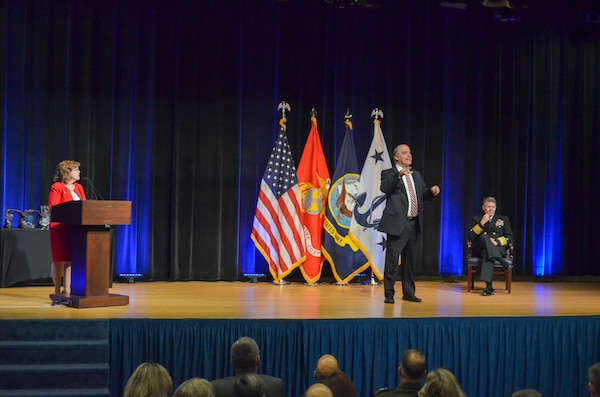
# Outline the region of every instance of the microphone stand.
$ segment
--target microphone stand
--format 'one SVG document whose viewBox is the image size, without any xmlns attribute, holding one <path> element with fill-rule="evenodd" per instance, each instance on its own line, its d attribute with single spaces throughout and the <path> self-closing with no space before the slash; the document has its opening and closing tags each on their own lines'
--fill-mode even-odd
<svg viewBox="0 0 600 397">
<path fill-rule="evenodd" d="M 90 178 L 84 177 L 81 178 L 81 179 L 86 181 L 86 186 L 88 183 L 92 194 L 92 199 L 99 200 L 97 199 L 103 200 L 105 200 L 104 199 L 97 189 L 93 183 Z"/>
</svg>

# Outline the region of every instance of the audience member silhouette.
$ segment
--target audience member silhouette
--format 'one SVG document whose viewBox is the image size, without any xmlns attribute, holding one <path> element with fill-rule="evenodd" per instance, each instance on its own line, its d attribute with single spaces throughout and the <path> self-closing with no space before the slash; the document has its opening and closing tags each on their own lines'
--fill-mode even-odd
<svg viewBox="0 0 600 397">
<path fill-rule="evenodd" d="M 214 397 L 213 388 L 209 381 L 205 379 L 195 377 L 187 380 L 180 385 L 174 392 L 173 397 Z"/>
<path fill-rule="evenodd" d="M 419 397 L 466 397 L 457 380 L 453 373 L 448 370 L 443 368 L 439 368 L 428 373 L 425 380 L 425 384 L 418 394 Z"/>
<path fill-rule="evenodd" d="M 258 374 L 246 374 L 238 377 L 234 385 L 234 393 L 235 397 L 266 397 L 266 384 Z"/>
<path fill-rule="evenodd" d="M 427 374 L 427 362 L 423 353 L 415 349 L 410 349 L 404 352 L 400 366 L 398 368 L 398 374 L 400 378 L 400 385 L 396 388 L 392 390 L 384 390 L 376 392 L 377 397 L 417 397 L 420 389 L 421 389 L 421 381 Z"/>
<path fill-rule="evenodd" d="M 124 397 L 145 397 L 149 396 L 156 397 L 170 397 L 173 391 L 173 384 L 172 379 L 168 371 L 162 365 L 155 363 L 146 362 L 139 365 L 134 371 L 129 378 L 124 389 Z"/>
<path fill-rule="evenodd" d="M 538 391 L 534 389 L 524 389 L 516 391 L 510 396 L 513 397 L 542 397 L 542 394 Z"/>
<path fill-rule="evenodd" d="M 332 392 L 327 386 L 322 383 L 316 383 L 309 387 L 306 391 L 304 395 L 304 397 L 334 397 Z"/>
<path fill-rule="evenodd" d="M 344 372 L 339 371 L 326 378 L 321 382 L 328 387 L 331 391 L 334 397 L 358 397 L 358 394 L 352 381 Z"/>
<path fill-rule="evenodd" d="M 230 350 L 230 360 L 235 372 L 235 376 L 227 377 L 222 379 L 214 380 L 212 383 L 215 397 L 230 397 L 234 395 L 234 386 L 238 378 L 246 374 L 257 374 L 261 363 L 259 347 L 255 340 L 249 337 L 242 337 L 233 344 Z M 283 382 L 281 378 L 260 374 L 259 375 L 266 385 L 267 395 L 270 397 L 285 397 Z"/>
<path fill-rule="evenodd" d="M 588 370 L 588 388 L 591 397 L 600 397 L 600 361 L 591 366 Z"/>
<path fill-rule="evenodd" d="M 328 377 L 339 372 L 339 367 L 337 359 L 333 355 L 329 354 L 325 354 L 318 359 L 316 368 L 314 371 L 314 378 L 318 381 L 316 382 L 321 382 Z"/>
</svg>

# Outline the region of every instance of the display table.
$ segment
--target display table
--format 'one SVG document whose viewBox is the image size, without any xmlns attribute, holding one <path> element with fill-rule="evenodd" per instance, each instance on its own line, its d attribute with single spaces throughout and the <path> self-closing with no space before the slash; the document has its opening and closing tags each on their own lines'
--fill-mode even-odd
<svg viewBox="0 0 600 397">
<path fill-rule="evenodd" d="M 0 229 L 0 258 L 1 262 L 0 277 L 0 288 L 9 287 L 16 284 L 35 280 L 51 278 L 51 266 L 52 260 L 51 255 L 49 234 L 49 230 L 33 229 L 16 229 Z"/>
</svg>

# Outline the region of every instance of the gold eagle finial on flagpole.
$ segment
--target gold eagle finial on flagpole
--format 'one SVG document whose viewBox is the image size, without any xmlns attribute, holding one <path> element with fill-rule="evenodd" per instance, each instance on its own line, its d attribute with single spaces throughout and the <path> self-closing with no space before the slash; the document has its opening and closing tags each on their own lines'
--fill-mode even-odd
<svg viewBox="0 0 600 397">
<path fill-rule="evenodd" d="M 372 116 L 374 118 L 373 122 L 376 123 L 380 123 L 382 118 L 384 117 L 382 109 L 376 108 L 371 112 L 371 118 Z"/>
<path fill-rule="evenodd" d="M 371 117 L 373 117 L 378 120 L 379 119 L 384 117 L 384 115 L 382 110 L 378 108 L 375 108 L 371 113 Z"/>
<path fill-rule="evenodd" d="M 279 122 L 280 127 L 284 130 L 286 130 L 286 124 L 287 120 L 285 114 L 287 109 L 288 112 L 292 111 L 290 106 L 287 102 L 283 101 L 282 102 L 278 104 L 277 111 L 281 110 L 282 114 L 282 116 Z"/>
<path fill-rule="evenodd" d="M 344 122 L 348 127 L 351 131 L 353 129 L 352 120 L 352 116 L 350 113 L 349 108 L 347 108 L 347 111 L 344 117 Z"/>
</svg>

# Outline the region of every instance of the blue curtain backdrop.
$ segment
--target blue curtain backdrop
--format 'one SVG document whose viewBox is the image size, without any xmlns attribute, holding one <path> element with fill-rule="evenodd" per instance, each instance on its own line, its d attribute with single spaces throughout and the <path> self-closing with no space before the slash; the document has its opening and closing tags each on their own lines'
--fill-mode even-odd
<svg viewBox="0 0 600 397">
<path fill-rule="evenodd" d="M 168 369 L 176 385 L 191 377 L 203 377 L 210 380 L 233 375 L 229 357 L 229 348 L 240 336 L 252 336 L 260 346 L 262 363 L 259 372 L 282 378 L 288 397 L 299 397 L 314 380 L 313 371 L 318 358 L 324 354 L 333 354 L 338 360 L 341 368 L 354 382 L 359 395 L 367 397 L 381 387 L 395 388 L 399 382 L 397 369 L 405 349 L 417 348 L 427 356 L 429 370 L 445 367 L 454 373 L 468 396 L 509 396 L 516 390 L 534 387 L 548 397 L 581 397 L 587 395 L 587 369 L 598 360 L 600 352 L 600 322 L 598 317 L 539 317 L 497 318 L 378 319 L 314 320 L 227 320 L 204 319 L 174 320 L 138 320 L 110 319 L 110 342 L 111 395 L 119 395 L 129 376 L 140 363 L 148 361 L 160 363 Z"/>
<path fill-rule="evenodd" d="M 436 0 L 376 1 L 377 7 L 337 7 L 321 0 L 233 0 L 229 1 L 147 0 L 102 1 L 0 0 L 0 125 L 1 208 L 34 209 L 45 203 L 56 163 L 68 157 L 82 162 L 83 175 L 91 179 L 104 198 L 133 201 L 133 224 L 117 228 L 117 273 L 143 273 L 146 280 L 237 280 L 246 272 L 267 273 L 265 263 L 249 238 L 259 185 L 275 137 L 278 101 L 291 103 L 287 133 L 297 162 L 310 128 L 310 108 L 317 109 L 320 134 L 329 168 L 333 170 L 344 135 L 344 114 L 351 109 L 358 160 L 365 158 L 372 131 L 370 112 L 375 106 L 385 111 L 382 128 L 390 148 L 404 141 L 412 146 L 415 168 L 422 172 L 428 184 L 441 184 L 442 196 L 426 207 L 421 275 L 463 274 L 463 245 L 470 217 L 479 213 L 481 198 L 493 194 L 499 201 L 499 212 L 510 217 L 515 233 L 517 275 L 600 275 L 595 221 L 600 215 L 593 198 L 598 196 L 596 148 L 600 146 L 600 39 L 597 9 L 585 2 L 532 1 L 515 16 L 498 15 L 509 10 L 482 7 L 480 2 L 465 2 L 467 8 L 443 7 Z"/>
</svg>

